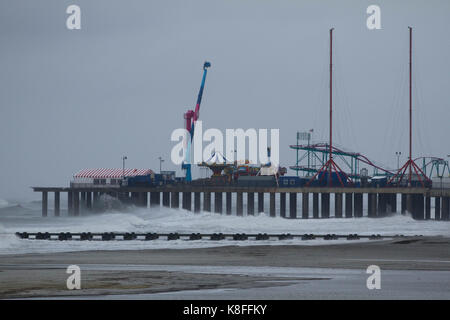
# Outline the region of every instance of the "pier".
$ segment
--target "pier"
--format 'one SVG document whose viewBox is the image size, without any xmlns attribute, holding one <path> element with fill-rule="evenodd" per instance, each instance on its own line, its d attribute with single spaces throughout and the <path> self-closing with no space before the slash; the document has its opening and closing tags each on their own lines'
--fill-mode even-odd
<svg viewBox="0 0 450 320">
<path fill-rule="evenodd" d="M 69 216 L 79 216 L 81 212 L 95 212 L 100 195 L 106 194 L 123 202 L 151 210 L 160 207 L 180 208 L 180 197 L 182 209 L 195 212 L 205 211 L 220 214 L 243 216 L 245 206 L 247 215 L 253 215 L 257 212 L 264 212 L 265 199 L 269 200 L 269 217 L 279 216 L 288 219 L 323 219 L 330 218 L 331 206 L 334 205 L 334 218 L 384 217 L 398 212 L 402 214 L 410 212 L 415 220 L 441 220 L 448 221 L 450 216 L 450 189 L 408 188 L 358 188 L 326 187 L 276 188 L 224 186 L 196 186 L 185 184 L 156 187 L 130 187 L 110 188 L 88 187 L 80 188 L 66 187 L 33 187 L 33 191 L 42 193 L 42 217 L 48 217 L 48 208 L 49 194 L 53 194 L 54 204 L 54 216 L 61 216 L 60 200 L 61 194 L 67 196 L 67 211 Z M 331 203 L 331 195 L 334 195 L 334 203 Z M 433 200 L 434 210 L 430 209 Z M 397 208 L 398 198 L 401 205 Z M 214 206 L 211 205 L 214 198 Z"/>
</svg>

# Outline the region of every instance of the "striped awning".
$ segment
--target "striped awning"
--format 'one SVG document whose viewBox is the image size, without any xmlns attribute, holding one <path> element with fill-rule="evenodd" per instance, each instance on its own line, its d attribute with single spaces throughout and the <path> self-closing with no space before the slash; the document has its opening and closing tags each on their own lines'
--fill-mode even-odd
<svg viewBox="0 0 450 320">
<path fill-rule="evenodd" d="M 84 169 L 78 172 L 73 178 L 115 178 L 130 177 L 146 175 L 152 174 L 154 172 L 150 169 L 128 169 L 122 170 L 124 169 L 110 168 L 99 168 L 95 169 Z"/>
</svg>

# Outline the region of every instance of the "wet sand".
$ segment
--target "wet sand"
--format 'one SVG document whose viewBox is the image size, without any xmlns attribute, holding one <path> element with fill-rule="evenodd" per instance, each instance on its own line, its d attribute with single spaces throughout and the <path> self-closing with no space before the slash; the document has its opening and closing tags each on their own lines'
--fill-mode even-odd
<svg viewBox="0 0 450 320">
<path fill-rule="evenodd" d="M 332 277 L 323 272 L 319 277 L 312 274 L 302 276 L 300 270 L 291 276 L 287 275 L 280 276 L 278 272 L 271 274 L 270 268 L 328 268 L 332 270 L 356 269 L 364 273 L 368 265 L 376 264 L 383 270 L 414 271 L 444 271 L 433 274 L 447 278 L 450 270 L 450 238 L 438 237 L 406 237 L 399 239 L 358 243 L 357 241 L 346 244 L 311 246 L 234 246 L 198 249 L 175 249 L 112 251 L 94 251 L 40 254 L 6 255 L 0 256 L 0 298 L 59 297 L 71 296 L 86 297 L 112 295 L 128 295 L 178 292 L 186 290 L 225 289 L 248 289 L 277 287 L 281 292 L 295 283 L 319 283 L 322 288 Z M 66 268 L 70 265 L 79 265 L 82 271 L 82 290 L 66 290 Z M 269 267 L 265 274 L 242 272 L 227 272 L 227 266 L 231 269 L 238 267 L 250 270 L 260 267 Z M 180 268 L 189 266 L 204 269 L 199 272 Z M 220 271 L 208 272 L 207 266 L 221 267 Z M 214 299 L 221 298 L 217 294 Z"/>
</svg>

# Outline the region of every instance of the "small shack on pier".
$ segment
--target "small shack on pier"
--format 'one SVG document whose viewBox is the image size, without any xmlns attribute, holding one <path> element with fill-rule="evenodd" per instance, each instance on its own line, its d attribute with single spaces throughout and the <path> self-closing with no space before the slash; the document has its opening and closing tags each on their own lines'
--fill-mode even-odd
<svg viewBox="0 0 450 320">
<path fill-rule="evenodd" d="M 99 187 L 99 188 L 110 187 L 121 187 L 122 182 L 125 178 L 145 176 L 149 176 L 155 173 L 150 169 L 128 169 L 106 168 L 98 168 L 96 169 L 84 169 L 75 174 L 70 184 L 71 188 Z"/>
</svg>

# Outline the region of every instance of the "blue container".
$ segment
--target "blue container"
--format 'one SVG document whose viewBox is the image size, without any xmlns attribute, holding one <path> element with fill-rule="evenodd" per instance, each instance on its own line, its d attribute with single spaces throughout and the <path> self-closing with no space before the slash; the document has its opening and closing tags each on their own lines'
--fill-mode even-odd
<svg viewBox="0 0 450 320">
<path fill-rule="evenodd" d="M 331 172 L 331 185 L 334 186 L 343 186 L 341 185 L 347 186 L 348 184 L 347 179 L 345 174 L 341 172 L 339 174 L 335 172 Z M 328 171 L 326 172 L 320 172 L 318 176 L 318 185 L 321 186 L 325 186 L 329 185 L 329 177 L 330 175 Z M 342 185 L 341 183 L 342 180 Z"/>
<path fill-rule="evenodd" d="M 293 188 L 302 187 L 306 185 L 311 178 L 307 178 L 294 176 L 281 176 L 279 179 L 279 187 L 284 188 Z"/>
</svg>

